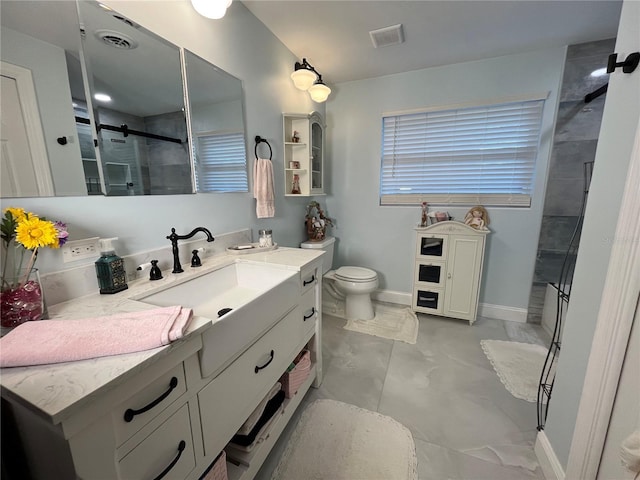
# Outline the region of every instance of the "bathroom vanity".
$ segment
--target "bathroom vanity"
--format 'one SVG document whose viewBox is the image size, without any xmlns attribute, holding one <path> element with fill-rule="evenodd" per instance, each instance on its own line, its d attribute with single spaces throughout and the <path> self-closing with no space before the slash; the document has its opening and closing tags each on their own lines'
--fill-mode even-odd
<svg viewBox="0 0 640 480">
<path fill-rule="evenodd" d="M 318 386 L 322 380 L 321 326 L 322 252 L 282 248 L 273 251 L 240 256 L 226 255 L 208 258 L 202 268 L 153 282 L 144 279 L 131 282 L 127 291 L 113 296 L 91 295 L 50 307 L 51 318 L 83 318 L 111 313 L 150 309 L 162 301 L 173 301 L 188 282 L 212 281 L 210 292 L 219 291 L 223 275 L 248 276 L 262 283 L 272 271 L 277 279 L 264 291 L 218 319 L 202 316 L 199 303 L 185 337 L 167 346 L 148 351 L 61 364 L 2 369 L 2 401 L 10 407 L 23 443 L 26 460 L 33 478 L 134 479 L 199 479 L 222 451 L 239 428 L 303 349 L 311 352 L 311 372 L 296 394 L 286 400 L 266 435 L 248 452 L 238 455 L 226 454 L 229 479 L 251 479 L 257 472 L 311 385 Z"/>
<path fill-rule="evenodd" d="M 412 305 L 413 311 L 468 320 L 472 325 L 476 318 L 480 285 L 484 260 L 485 240 L 489 230 L 478 230 L 458 221 L 442 221 L 427 227 L 416 228 L 417 233 L 414 260 L 414 271 Z"/>
</svg>

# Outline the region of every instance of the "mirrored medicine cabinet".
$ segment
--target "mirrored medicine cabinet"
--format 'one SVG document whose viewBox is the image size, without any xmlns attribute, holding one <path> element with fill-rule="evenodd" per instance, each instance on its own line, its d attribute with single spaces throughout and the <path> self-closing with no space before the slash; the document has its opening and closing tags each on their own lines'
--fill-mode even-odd
<svg viewBox="0 0 640 480">
<path fill-rule="evenodd" d="M 224 191 L 228 176 L 199 189 L 198 172 L 194 170 L 194 135 L 229 131 L 240 132 L 243 159 L 245 146 L 244 100 L 242 82 L 201 58 L 170 43 L 132 21 L 92 0 L 33 1 L 26 2 L 1 2 L 2 112 L 3 141 L 2 162 L 2 197 L 102 195 L 113 196 L 186 194 L 198 191 Z M 4 105 L 13 105 L 10 115 Z M 207 175 L 215 177 L 215 169 Z"/>
</svg>

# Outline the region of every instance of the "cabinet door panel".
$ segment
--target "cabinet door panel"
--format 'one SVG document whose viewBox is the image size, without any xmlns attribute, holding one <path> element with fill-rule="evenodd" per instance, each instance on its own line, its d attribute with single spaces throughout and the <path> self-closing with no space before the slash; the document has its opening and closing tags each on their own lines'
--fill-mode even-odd
<svg viewBox="0 0 640 480">
<path fill-rule="evenodd" d="M 476 312 L 479 281 L 478 273 L 480 269 L 482 250 L 482 240 L 469 236 L 457 236 L 452 236 L 449 251 L 449 258 L 447 265 L 446 297 L 443 314 L 463 319 L 473 320 Z"/>
</svg>

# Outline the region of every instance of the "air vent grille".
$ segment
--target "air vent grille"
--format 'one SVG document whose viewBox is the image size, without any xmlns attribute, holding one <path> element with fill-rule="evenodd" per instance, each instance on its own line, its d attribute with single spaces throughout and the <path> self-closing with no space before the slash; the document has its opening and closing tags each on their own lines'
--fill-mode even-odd
<svg viewBox="0 0 640 480">
<path fill-rule="evenodd" d="M 400 44 L 404 42 L 404 36 L 402 24 L 395 25 L 375 30 L 369 32 L 373 44 L 375 48 Z"/>
<path fill-rule="evenodd" d="M 116 31 L 108 30 L 99 30 L 95 32 L 95 36 L 99 39 L 104 43 L 115 48 L 129 50 L 134 49 L 138 46 L 138 42 L 126 35 L 122 33 Z"/>
</svg>

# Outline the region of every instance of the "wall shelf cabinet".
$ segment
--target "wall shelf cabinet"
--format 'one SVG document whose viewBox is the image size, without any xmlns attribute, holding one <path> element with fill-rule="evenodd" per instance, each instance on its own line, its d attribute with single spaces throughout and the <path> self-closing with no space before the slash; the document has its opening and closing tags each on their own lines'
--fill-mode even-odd
<svg viewBox="0 0 640 480">
<path fill-rule="evenodd" d="M 443 221 L 427 227 L 416 228 L 417 235 L 415 255 L 412 306 L 413 311 L 467 320 L 472 324 L 476 320 L 478 300 L 484 258 L 485 240 L 489 230 L 477 230 L 457 221 Z"/>
<path fill-rule="evenodd" d="M 283 113 L 283 122 L 284 161 L 285 183 L 285 196 L 308 196 L 324 194 L 324 133 L 325 125 L 322 117 L 317 111 L 309 114 Z M 297 141 L 294 141 L 294 132 L 297 132 Z"/>
</svg>

